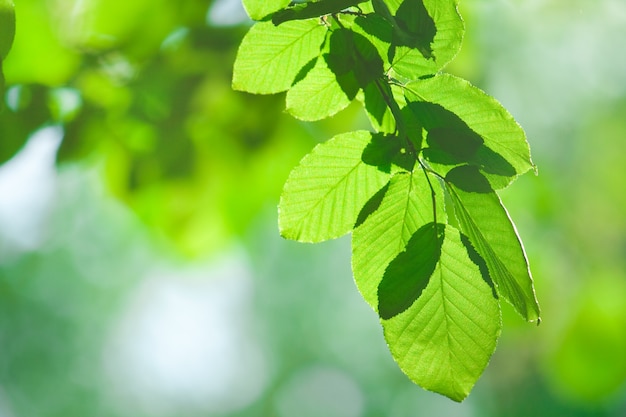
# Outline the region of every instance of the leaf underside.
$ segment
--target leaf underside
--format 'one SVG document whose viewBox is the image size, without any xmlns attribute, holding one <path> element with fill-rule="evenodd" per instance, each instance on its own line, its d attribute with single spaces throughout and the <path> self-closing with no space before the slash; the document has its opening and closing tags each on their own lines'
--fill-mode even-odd
<svg viewBox="0 0 626 417">
<path fill-rule="evenodd" d="M 477 265 L 472 262 L 457 230 L 446 226 L 440 258 L 430 279 L 420 298 L 406 311 L 389 320 L 382 320 L 384 334 L 393 357 L 407 376 L 423 388 L 443 394 L 456 401 L 461 401 L 466 397 L 486 366 L 495 349 L 501 328 L 500 308 L 490 286 L 484 280 Z"/>
<path fill-rule="evenodd" d="M 339 237 L 347 233 L 352 229 L 363 206 L 388 180 L 389 174 L 381 170 L 376 166 L 365 163 L 362 158 L 363 152 L 374 136 L 369 132 L 359 131 L 336 136 L 330 140 L 317 146 L 311 153 L 304 157 L 300 163 L 291 173 L 285 184 L 279 207 L 279 229 L 283 237 L 304 242 L 318 242 Z"/>
</svg>

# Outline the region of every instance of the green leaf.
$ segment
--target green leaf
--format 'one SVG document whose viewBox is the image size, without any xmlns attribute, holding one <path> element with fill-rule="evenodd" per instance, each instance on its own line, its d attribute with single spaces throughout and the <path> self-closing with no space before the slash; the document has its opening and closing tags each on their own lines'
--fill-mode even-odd
<svg viewBox="0 0 626 417">
<path fill-rule="evenodd" d="M 412 235 L 426 224 L 434 222 L 433 208 L 431 191 L 423 169 L 417 168 L 411 173 L 398 173 L 391 178 L 389 187 L 376 211 L 366 218 L 354 231 L 352 237 L 352 268 L 356 284 L 363 297 L 373 309 L 378 310 L 378 288 L 389 263 L 404 250 Z M 437 220 L 442 220 L 446 217 L 443 211 L 443 195 L 439 192 L 436 197 Z M 440 191 L 441 187 L 434 188 Z"/>
<path fill-rule="evenodd" d="M 260 22 L 254 25 L 245 36 L 240 46 L 235 60 L 232 85 L 234 89 L 259 94 L 272 94 L 288 90 L 296 80 L 297 76 L 306 64 L 317 58 L 320 52 L 320 48 L 328 31 L 317 19 L 288 22 L 278 27 L 274 26 L 271 22 Z"/>
<path fill-rule="evenodd" d="M 428 132 L 428 142 L 432 149 L 424 154 L 430 162 L 450 165 L 449 169 L 457 164 L 468 163 L 478 166 L 488 179 L 494 189 L 504 188 L 518 176 L 533 168 L 529 147 L 524 131 L 503 106 L 496 100 L 464 80 L 445 73 L 433 77 L 408 83 L 406 87 L 406 96 L 409 106 Z M 447 171 L 438 173 L 445 175 Z"/>
<path fill-rule="evenodd" d="M 298 82 L 287 93 L 287 109 L 293 116 L 303 120 L 311 121 L 318 120 L 331 116 L 348 106 L 356 96 L 360 88 L 365 86 L 383 73 L 382 61 L 375 48 L 366 38 L 347 29 L 339 29 L 332 32 L 329 42 L 325 47 L 323 57 L 317 60 L 313 68 Z"/>
<path fill-rule="evenodd" d="M 272 20 L 275 26 L 290 20 L 312 18 L 339 12 L 340 11 L 364 2 L 367 0 L 319 0 L 317 1 L 311 1 L 294 5 L 278 12 L 273 15 Z"/>
<path fill-rule="evenodd" d="M 390 68 L 390 62 L 388 58 L 389 50 L 392 42 L 393 28 L 391 24 L 382 17 L 376 14 L 372 14 L 370 15 L 360 16 L 356 18 L 352 27 L 352 30 L 369 40 L 373 46 L 377 49 L 378 53 L 381 58 L 386 69 Z"/>
<path fill-rule="evenodd" d="M 405 374 L 416 383 L 424 388 L 444 395 L 456 401 L 461 401 L 466 397 L 485 368 L 495 348 L 501 329 L 500 307 L 489 284 L 483 280 L 479 268 L 472 260 L 459 232 L 448 225 L 445 232 L 440 258 L 426 288 L 417 300 L 409 309 L 389 320 L 382 320 L 384 334 L 393 357 Z"/>
<path fill-rule="evenodd" d="M 464 23 L 457 9 L 458 5 L 456 0 L 406 0 L 398 6 L 395 16 L 394 44 L 395 48 L 392 52 L 392 65 L 394 70 L 399 77 L 409 80 L 414 80 L 423 76 L 436 73 L 448 64 L 456 55 L 460 49 L 464 33 Z"/>
<path fill-rule="evenodd" d="M 308 121 L 320 120 L 333 115 L 346 108 L 354 98 L 359 90 L 359 86 L 352 72 L 337 75 L 329 68 L 326 57 L 321 57 L 303 79 L 297 83 L 287 92 L 286 101 L 286 110 L 293 116 L 301 120 Z"/>
<path fill-rule="evenodd" d="M 528 321 L 540 321 L 540 312 L 526 255 L 514 225 L 496 193 L 492 191 L 486 179 L 480 173 L 476 167 L 464 166 L 452 169 L 446 177 L 446 185 L 454 205 L 454 209 L 462 231 L 468 236 L 475 249 L 485 261 L 491 278 L 495 284 L 500 295 L 510 302 L 516 310 Z"/>
<path fill-rule="evenodd" d="M 13 43 L 16 26 L 14 5 L 12 0 L 0 0 L 0 64 L 6 57 Z"/>
<path fill-rule="evenodd" d="M 378 289 L 378 300 L 379 304 L 378 311 L 381 318 L 387 320 L 405 311 L 417 300 L 428 283 L 440 258 L 443 239 L 443 227 L 437 227 L 436 223 L 430 223 L 421 227 L 410 239 L 404 252 L 400 253 L 388 266 Z"/>
<path fill-rule="evenodd" d="M 242 0 L 243 5 L 246 11 L 250 17 L 254 20 L 262 20 L 273 13 L 288 6 L 291 0 Z"/>
<path fill-rule="evenodd" d="M 382 83 L 378 85 L 374 82 L 371 82 L 363 91 L 362 100 L 369 119 L 374 129 L 380 132 L 393 133 L 396 131 L 396 123 L 393 115 L 384 97 L 390 97 L 393 101 L 391 89 L 387 83 Z"/>
<path fill-rule="evenodd" d="M 310 154 L 306 155 L 297 167 L 292 170 L 285 184 L 279 205 L 279 229 L 283 237 L 304 242 L 318 242 L 342 236 L 353 228 L 361 209 L 366 203 L 389 180 L 389 173 L 365 162 L 362 155 L 375 136 L 369 132 L 358 131 L 339 135 L 324 143 L 317 145 Z"/>
</svg>

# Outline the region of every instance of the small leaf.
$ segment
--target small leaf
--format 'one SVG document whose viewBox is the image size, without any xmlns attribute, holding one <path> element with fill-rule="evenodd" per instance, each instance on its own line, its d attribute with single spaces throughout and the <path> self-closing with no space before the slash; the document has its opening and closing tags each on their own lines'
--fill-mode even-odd
<svg viewBox="0 0 626 417">
<path fill-rule="evenodd" d="M 13 43 L 16 27 L 15 14 L 13 0 L 0 0 L 0 65 L 6 57 Z"/>
<path fill-rule="evenodd" d="M 346 29 L 338 29 L 333 32 L 321 58 L 316 63 L 312 70 L 287 93 L 287 110 L 294 116 L 302 120 L 312 121 L 322 119 L 333 115 L 348 106 L 356 96 L 360 88 L 365 86 L 374 79 L 382 75 L 383 70 L 382 61 L 373 45 L 363 36 Z"/>
<path fill-rule="evenodd" d="M 306 155 L 297 167 L 292 170 L 285 184 L 279 206 L 279 229 L 283 237 L 304 242 L 318 242 L 339 237 L 352 230 L 361 209 L 366 203 L 389 180 L 389 174 L 381 170 L 376 166 L 365 163 L 362 158 L 363 152 L 373 139 L 374 135 L 365 131 L 358 131 L 339 135 L 324 143 L 317 145 L 310 154 Z"/>
<path fill-rule="evenodd" d="M 369 215 L 365 221 L 354 230 L 352 237 L 352 268 L 356 284 L 363 297 L 373 309 L 378 310 L 378 288 L 389 263 L 403 251 L 412 235 L 423 226 L 434 221 L 432 197 L 429 185 L 423 170 L 418 168 L 408 173 L 398 173 L 391 178 L 389 187 L 376 211 Z M 446 219 L 443 210 L 443 196 L 440 192 L 436 197 L 437 220 Z"/>
<path fill-rule="evenodd" d="M 388 320 L 382 320 L 385 337 L 392 355 L 404 373 L 413 381 L 424 388 L 444 395 L 456 401 L 462 401 L 468 394 L 487 365 L 496 345 L 501 328 L 500 306 L 489 285 L 483 280 L 478 266 L 472 261 L 457 229 L 447 226 L 445 232 L 440 258 L 426 288 L 414 304 L 406 311 Z"/>
<path fill-rule="evenodd" d="M 394 43 L 397 47 L 389 53 L 393 54 L 390 58 L 394 70 L 399 77 L 409 80 L 414 80 L 423 76 L 437 73 L 454 58 L 460 49 L 464 33 L 464 23 L 458 11 L 457 0 L 406 0 L 400 4 L 395 13 L 396 29 L 394 33 Z M 387 2 L 390 9 L 394 11 L 395 7 L 391 7 L 393 2 Z"/>
<path fill-rule="evenodd" d="M 540 320 L 540 311 L 533 284 L 532 278 L 524 249 L 515 227 L 496 193 L 489 189 L 487 181 L 474 166 L 455 167 L 446 177 L 447 188 L 453 202 L 456 215 L 462 230 L 469 238 L 475 249 L 485 261 L 491 278 L 495 284 L 500 295 L 510 302 L 518 313 L 528 321 Z"/>
<path fill-rule="evenodd" d="M 273 15 L 272 20 L 275 25 L 278 25 L 287 21 L 291 20 L 312 18 L 339 12 L 340 11 L 364 2 L 367 0 L 319 0 L 296 4 L 283 10 L 279 11 Z"/>
<path fill-rule="evenodd" d="M 329 67 L 325 57 L 320 57 L 310 72 L 287 92 L 286 101 L 286 110 L 293 116 L 301 120 L 308 121 L 320 120 L 333 115 L 346 108 L 355 97 L 359 89 L 358 84 L 352 72 L 336 75 Z"/>
<path fill-rule="evenodd" d="M 387 320 L 407 310 L 419 297 L 426 286 L 440 258 L 443 239 L 443 226 L 439 227 L 434 223 L 430 223 L 421 227 L 410 239 L 404 252 L 400 253 L 388 266 L 378 289 L 379 306 L 378 311 L 381 318 Z"/>
<path fill-rule="evenodd" d="M 408 47 L 417 50 L 427 59 L 434 58 L 432 45 L 437 31 L 434 20 L 426 9 L 423 0 L 412 0 L 414 1 L 402 3 L 398 9 L 395 16 L 396 28 L 394 32 L 394 44 Z"/>
<path fill-rule="evenodd" d="M 242 0 L 243 5 L 246 11 L 250 17 L 254 20 L 262 20 L 273 13 L 288 6 L 291 0 Z"/>
<path fill-rule="evenodd" d="M 260 22 L 255 24 L 245 36 L 239 48 L 234 66 L 233 79 L 233 89 L 260 94 L 271 94 L 285 91 L 291 87 L 299 73 L 306 64 L 317 57 L 328 30 L 315 19 L 288 22 L 276 28 L 271 22 Z"/>
<path fill-rule="evenodd" d="M 446 74 L 441 74 L 433 77 L 408 83 L 406 87 L 406 97 L 410 108 L 429 133 L 427 139 L 432 149 L 424 154 L 430 160 L 435 163 L 446 164 L 470 163 L 479 167 L 494 189 L 504 188 L 518 176 L 533 168 L 529 148 L 524 131 L 508 112 L 499 102 L 465 80 Z M 447 172 L 438 172 L 443 176 Z M 452 158 L 446 160 L 446 155 Z"/>
</svg>

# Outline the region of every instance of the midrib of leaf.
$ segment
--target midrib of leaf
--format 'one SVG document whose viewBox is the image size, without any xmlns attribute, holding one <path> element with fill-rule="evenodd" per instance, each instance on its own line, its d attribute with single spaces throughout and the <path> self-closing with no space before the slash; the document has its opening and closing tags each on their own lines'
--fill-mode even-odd
<svg viewBox="0 0 626 417">
<path fill-rule="evenodd" d="M 339 182 L 338 182 L 333 186 L 328 189 L 324 194 L 323 198 L 318 199 L 318 201 L 312 206 L 310 210 L 306 211 L 304 215 L 299 218 L 301 220 L 309 216 L 313 212 L 314 212 L 317 207 L 324 202 L 329 195 L 333 193 L 350 178 L 351 174 L 361 166 L 365 163 L 363 161 L 359 161 L 355 166 L 351 168 L 349 172 L 341 178 Z M 314 178 L 313 176 L 308 178 Z M 333 201 L 333 205 L 335 204 Z"/>
<path fill-rule="evenodd" d="M 299 42 L 304 38 L 309 35 L 316 30 L 320 28 L 313 26 L 307 31 L 303 33 L 299 37 L 295 38 L 292 42 L 288 44 L 281 50 L 280 49 L 277 55 L 270 57 L 266 60 L 265 60 L 264 64 L 268 65 L 267 64 L 278 59 L 282 56 L 287 53 L 287 51 L 294 47 L 295 44 Z"/>
</svg>

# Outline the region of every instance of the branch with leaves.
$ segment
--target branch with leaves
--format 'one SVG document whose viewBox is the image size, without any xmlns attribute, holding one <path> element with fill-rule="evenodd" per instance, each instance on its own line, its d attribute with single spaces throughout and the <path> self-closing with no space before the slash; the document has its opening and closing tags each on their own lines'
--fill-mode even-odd
<svg viewBox="0 0 626 417">
<path fill-rule="evenodd" d="M 507 187 L 516 177 L 534 168 L 524 131 L 500 103 L 463 79 L 441 72 L 461 47 L 465 27 L 455 0 L 326 0 L 292 3 L 287 0 L 243 0 L 255 23 L 242 41 L 234 67 L 233 88 L 257 94 L 286 93 L 286 110 L 299 120 L 314 121 L 334 115 L 356 99 L 362 103 L 372 125 L 372 130 L 343 133 L 315 147 L 293 170 L 285 184 L 279 207 L 279 226 L 282 237 L 303 242 L 320 242 L 352 232 L 352 267 L 356 285 L 366 301 L 379 314 L 389 348 L 400 368 L 418 385 L 458 401 L 464 400 L 490 360 L 501 331 L 500 299 L 506 299 L 525 320 L 540 322 L 540 313 L 525 252 L 514 225 L 495 190 Z"/>
</svg>

